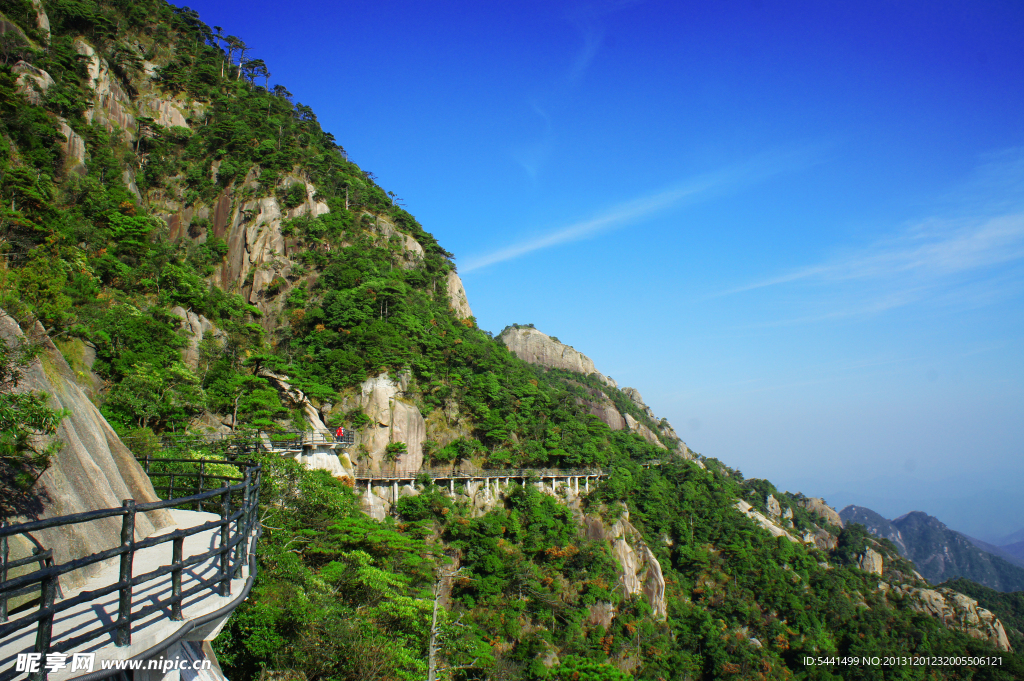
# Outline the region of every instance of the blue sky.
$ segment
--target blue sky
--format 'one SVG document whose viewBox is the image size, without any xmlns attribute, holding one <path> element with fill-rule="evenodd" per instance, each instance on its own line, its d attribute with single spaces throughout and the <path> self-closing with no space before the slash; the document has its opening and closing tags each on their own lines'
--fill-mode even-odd
<svg viewBox="0 0 1024 681">
<path fill-rule="evenodd" d="M 823 496 L 836 506 L 860 502 L 890 517 L 921 509 L 972 535 L 994 540 L 1024 525 L 1024 163 L 1024 7 L 1020 2 L 602 2 L 436 3 L 203 1 L 190 3 L 206 22 L 242 38 L 299 101 L 312 106 L 325 128 L 454 254 L 480 326 L 496 333 L 508 323 L 531 323 L 591 356 L 601 371 L 639 390 L 657 414 L 667 416 L 692 448 L 790 490 Z"/>
</svg>

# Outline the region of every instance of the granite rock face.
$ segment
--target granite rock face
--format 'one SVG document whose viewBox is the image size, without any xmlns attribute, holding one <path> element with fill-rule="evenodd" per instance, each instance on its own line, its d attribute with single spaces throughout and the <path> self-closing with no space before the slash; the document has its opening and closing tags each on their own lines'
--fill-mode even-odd
<svg viewBox="0 0 1024 681">
<path fill-rule="evenodd" d="M 523 327 L 507 327 L 498 338 L 517 356 L 528 363 L 566 370 L 586 375 L 596 374 L 601 381 L 607 385 L 614 387 L 614 382 L 597 371 L 591 359 L 569 346 L 565 345 L 536 329 Z"/>
<path fill-rule="evenodd" d="M 858 558 L 858 565 L 863 571 L 883 575 L 883 557 L 880 553 L 868 547 Z"/>
<path fill-rule="evenodd" d="M 64 445 L 29 493 L 3 500 L 13 513 L 12 522 L 21 522 L 95 510 L 121 507 L 123 500 L 131 498 L 140 503 L 158 501 L 148 478 L 131 453 L 75 381 L 73 371 L 38 324 L 31 331 L 32 340 L 42 345 L 42 354 L 24 371 L 24 378 L 16 390 L 20 392 L 41 392 L 49 394 L 52 407 L 66 410 L 69 414 L 61 423 L 55 436 Z M 35 539 L 45 548 L 53 548 L 55 561 L 62 563 L 120 545 L 120 518 L 110 519 L 60 527 L 33 533 Z M 141 539 L 159 529 L 173 524 L 170 514 L 165 511 L 155 511 L 136 516 L 136 538 Z M 11 346 L 25 341 L 25 336 L 15 320 L 0 310 L 0 337 Z M 62 588 L 75 588 L 105 566 L 97 564 L 61 577 Z M 19 542 L 13 541 L 14 554 Z"/>
<path fill-rule="evenodd" d="M 18 61 L 11 69 L 12 73 L 17 74 L 16 84 L 18 92 L 25 95 L 29 103 L 37 106 L 42 104 L 49 87 L 53 85 L 54 81 L 48 72 L 33 66 L 25 61 Z"/>
<path fill-rule="evenodd" d="M 63 150 L 69 169 L 74 172 L 85 173 L 85 159 L 86 149 L 84 139 L 69 126 L 62 118 L 60 122 L 62 134 L 65 136 L 65 142 L 63 146 Z"/>
<path fill-rule="evenodd" d="M 830 524 L 840 527 L 844 526 L 840 515 L 832 508 L 825 503 L 823 499 L 819 498 L 807 498 L 800 503 L 804 508 L 817 515 Z"/>
<path fill-rule="evenodd" d="M 639 434 L 649 443 L 663 449 L 667 448 L 649 427 L 642 423 L 637 421 L 634 417 L 629 414 L 625 414 L 624 417 L 627 427 L 631 432 Z"/>
<path fill-rule="evenodd" d="M 579 398 L 579 402 L 586 407 L 588 412 L 598 418 L 613 430 L 621 430 L 627 427 L 626 421 L 620 413 L 613 402 L 604 392 L 584 386 L 591 397 L 585 398 Z"/>
<path fill-rule="evenodd" d="M 426 436 L 426 423 L 418 408 L 402 399 L 399 395 L 407 389 L 409 378 L 405 373 L 394 380 L 387 373 L 368 379 L 361 384 L 357 404 L 372 422 L 359 431 L 357 445 L 365 447 L 371 470 L 415 471 L 422 467 L 423 460 L 422 444 Z M 388 460 L 386 449 L 389 444 L 403 442 L 407 449 L 392 461 Z"/>
<path fill-rule="evenodd" d="M 199 347 L 204 338 L 213 332 L 215 338 L 222 338 L 223 334 L 217 330 L 214 324 L 204 316 L 195 314 L 191 309 L 186 310 L 180 306 L 175 306 L 169 310 L 170 314 L 182 319 L 180 326 L 188 341 L 188 345 L 181 350 L 182 361 L 193 370 L 197 370 L 199 363 Z"/>
<path fill-rule="evenodd" d="M 910 597 L 911 607 L 917 611 L 931 616 L 941 621 L 946 627 L 958 629 L 977 639 L 988 641 L 1003 651 L 1012 650 L 1003 625 L 995 615 L 986 609 L 979 607 L 977 601 L 965 595 L 947 588 L 933 589 L 925 589 L 900 585 L 892 588 L 891 592 L 898 592 Z"/>
<path fill-rule="evenodd" d="M 741 512 L 776 537 L 785 537 L 792 542 L 799 543 L 799 540 L 782 527 L 766 516 L 756 510 L 747 502 L 741 499 L 736 502 L 735 507 Z"/>
<path fill-rule="evenodd" d="M 308 468 L 327 470 L 333 476 L 353 485 L 355 479 L 354 466 L 348 454 L 343 450 L 335 450 L 331 444 L 304 447 L 303 452 L 294 457 Z M 288 377 L 263 369 L 258 375 L 269 380 L 272 385 L 296 407 L 302 410 L 307 426 L 307 430 L 324 436 L 324 440 L 331 442 L 334 436 L 323 422 L 319 412 L 311 403 L 304 393 L 290 384 Z"/>
<path fill-rule="evenodd" d="M 665 583 L 660 563 L 650 548 L 643 542 L 642 535 L 630 524 L 628 511 L 624 511 L 623 515 L 609 528 L 598 516 L 584 516 L 583 523 L 587 538 L 607 541 L 611 545 L 612 551 L 620 567 L 619 582 L 627 594 L 643 594 L 657 619 L 664 620 L 667 614 L 665 598 Z"/>
<path fill-rule="evenodd" d="M 463 319 L 471 317 L 472 313 L 463 283 L 458 275 L 455 271 L 450 271 L 447 277 L 447 284 L 451 309 L 459 319 Z"/>
<path fill-rule="evenodd" d="M 110 133 L 119 128 L 125 132 L 129 140 L 134 140 L 137 131 L 136 118 L 130 113 L 131 103 L 129 97 L 111 75 L 108 62 L 99 56 L 94 47 L 82 38 L 76 38 L 73 47 L 84 59 L 89 79 L 89 87 L 93 90 L 94 96 L 93 106 L 85 112 L 85 119 L 90 123 L 97 122 Z"/>
</svg>

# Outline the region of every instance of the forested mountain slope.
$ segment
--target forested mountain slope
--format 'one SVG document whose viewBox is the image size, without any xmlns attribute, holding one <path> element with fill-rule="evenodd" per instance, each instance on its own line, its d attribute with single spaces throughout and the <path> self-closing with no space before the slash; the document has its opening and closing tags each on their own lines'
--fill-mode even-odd
<svg viewBox="0 0 1024 681">
<path fill-rule="evenodd" d="M 217 643 L 222 662 L 234 681 L 276 671 L 281 679 L 426 678 L 433 648 L 437 678 L 477 679 L 588 678 L 891 678 L 893 671 L 869 666 L 804 666 L 805 655 L 1000 655 L 1001 666 L 901 666 L 902 678 L 1024 678 L 1021 658 L 1010 651 L 1001 622 L 966 596 L 928 588 L 890 545 L 843 523 L 822 500 L 779 492 L 766 480 L 748 480 L 719 462 L 693 455 L 639 398 L 592 373 L 526 362 L 475 324 L 451 255 L 319 126 L 314 112 L 269 80 L 268 67 L 239 39 L 159 0 L 2 0 L 0 44 L 0 247 L 4 265 L 0 305 L 25 328 L 40 321 L 104 416 L 140 452 L 162 453 L 154 435 L 188 430 L 277 429 L 344 426 L 358 430 L 358 446 L 330 471 L 309 470 L 296 461 L 266 458 L 261 577 Z M 460 486 L 452 496 L 421 479 L 392 504 L 352 487 L 352 468 L 601 468 L 609 477 L 589 494 L 513 485 L 498 491 Z"/>
</svg>

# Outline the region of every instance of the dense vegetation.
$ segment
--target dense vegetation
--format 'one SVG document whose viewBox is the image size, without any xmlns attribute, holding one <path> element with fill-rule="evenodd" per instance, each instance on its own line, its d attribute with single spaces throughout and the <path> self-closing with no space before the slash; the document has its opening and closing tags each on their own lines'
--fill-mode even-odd
<svg viewBox="0 0 1024 681">
<path fill-rule="evenodd" d="M 357 494 L 340 481 L 280 459 L 265 459 L 259 581 L 216 645 L 233 680 L 256 679 L 266 669 L 305 679 L 424 679 L 432 640 L 439 651 L 438 678 L 474 679 L 864 678 L 1021 678 L 1021 658 L 1005 654 L 1003 667 L 941 668 L 804 667 L 804 655 L 994 655 L 992 646 L 947 628 L 878 589 L 878 578 L 854 567 L 870 540 L 861 528 L 830 528 L 765 481 L 750 481 L 712 459 L 703 468 L 587 414 L 586 401 L 598 390 L 657 434 L 660 426 L 622 394 L 587 377 L 525 365 L 470 320 L 451 313 L 446 279 L 455 266 L 448 252 L 321 128 L 313 111 L 293 99 L 242 41 L 161 0 L 45 0 L 52 36 L 47 40 L 29 0 L 3 0 L 0 77 L 0 305 L 23 324 L 41 323 L 77 371 L 102 378 L 101 408 L 114 427 L 137 443 L 155 434 L 224 420 L 234 428 L 282 429 L 301 424 L 301 416 L 266 377 L 266 370 L 283 373 L 319 406 L 338 403 L 365 379 L 385 373 L 409 376 L 405 394 L 440 435 L 424 446 L 427 459 L 438 465 L 469 461 L 486 466 L 601 466 L 610 477 L 573 510 L 530 485 L 511 490 L 502 504 L 483 510 L 452 499 L 421 480 L 422 494 L 400 500 L 395 517 L 379 523 L 360 513 Z M 254 270 L 234 281 L 229 276 L 230 234 L 219 233 L 209 208 L 223 199 L 237 208 L 272 196 L 285 211 L 316 201 L 328 211 L 298 211 L 280 225 L 290 263 L 257 292 Z M 644 595 L 625 593 L 609 538 L 586 538 L 580 516 L 607 532 L 627 512 L 636 536 L 656 557 L 664 573 L 666 618 L 657 618 Z M 773 537 L 734 509 L 740 497 L 762 510 L 770 493 L 793 509 L 793 531 L 832 530 L 839 542 L 831 552 Z M 208 318 L 221 334 L 206 337 L 189 364 L 175 305 Z M 155 98 L 187 110 L 187 127 L 160 124 L 147 104 Z M 365 413 L 325 409 L 332 425 L 364 426 Z M 83 140 L 84 162 L 73 157 L 64 126 Z M 27 65 L 45 71 L 54 83 L 36 88 Z M 6 432 L 53 426 L 26 418 Z M 101 106 L 94 90 L 102 77 L 110 94 Z M 187 214 L 186 229 L 174 232 L 169 217 Z M 410 257 L 406 237 L 423 249 Z M 890 553 L 893 569 L 910 572 Z"/>
</svg>

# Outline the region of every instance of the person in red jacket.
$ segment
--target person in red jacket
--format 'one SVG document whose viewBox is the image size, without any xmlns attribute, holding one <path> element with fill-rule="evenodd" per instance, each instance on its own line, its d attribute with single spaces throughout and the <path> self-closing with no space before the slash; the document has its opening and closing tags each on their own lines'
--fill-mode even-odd
<svg viewBox="0 0 1024 681">
<path fill-rule="evenodd" d="M 345 433 L 344 428 L 339 426 L 337 429 L 335 434 L 336 440 L 341 441 L 343 438 Z"/>
</svg>

